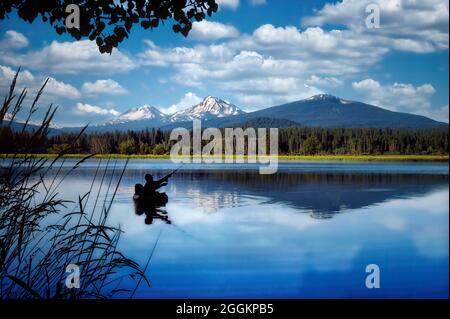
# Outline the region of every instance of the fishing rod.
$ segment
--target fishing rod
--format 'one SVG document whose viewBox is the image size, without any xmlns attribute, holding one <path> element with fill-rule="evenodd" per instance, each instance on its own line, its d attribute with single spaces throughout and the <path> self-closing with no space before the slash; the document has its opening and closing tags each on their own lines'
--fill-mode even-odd
<svg viewBox="0 0 450 319">
<path fill-rule="evenodd" d="M 162 178 L 163 179 L 160 179 L 161 182 L 168 181 L 169 178 L 186 164 L 187 163 L 182 163 L 180 166 L 170 173 Z"/>
</svg>

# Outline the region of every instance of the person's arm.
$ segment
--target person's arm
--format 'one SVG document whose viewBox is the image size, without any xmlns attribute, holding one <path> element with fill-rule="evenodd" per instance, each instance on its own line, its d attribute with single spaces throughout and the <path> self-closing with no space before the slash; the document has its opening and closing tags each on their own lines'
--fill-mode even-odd
<svg viewBox="0 0 450 319">
<path fill-rule="evenodd" d="M 163 179 L 159 180 L 156 183 L 157 187 L 156 185 L 156 189 L 160 188 L 161 187 L 166 186 L 168 184 L 167 180 Z"/>
</svg>

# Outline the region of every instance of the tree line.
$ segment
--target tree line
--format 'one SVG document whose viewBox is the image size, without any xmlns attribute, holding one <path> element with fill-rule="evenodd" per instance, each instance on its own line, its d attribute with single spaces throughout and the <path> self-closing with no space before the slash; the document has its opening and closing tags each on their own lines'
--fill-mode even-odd
<svg viewBox="0 0 450 319">
<path fill-rule="evenodd" d="M 279 154 L 288 155 L 372 155 L 395 154 L 415 155 L 424 154 L 448 154 L 448 141 L 449 133 L 448 129 L 382 129 L 360 128 L 320 128 L 291 127 L 279 129 Z M 50 134 L 38 143 L 30 144 L 33 132 L 15 130 L 8 126 L 0 127 L 0 153 L 30 152 L 37 153 L 58 153 L 62 150 L 70 149 L 70 153 L 86 154 L 90 153 L 103 154 L 153 154 L 160 155 L 169 153 L 172 145 L 177 141 L 170 141 L 170 132 L 157 129 L 148 129 L 140 131 L 89 133 L 84 133 L 80 136 L 76 133 Z M 205 145 L 209 141 L 203 141 Z"/>
</svg>

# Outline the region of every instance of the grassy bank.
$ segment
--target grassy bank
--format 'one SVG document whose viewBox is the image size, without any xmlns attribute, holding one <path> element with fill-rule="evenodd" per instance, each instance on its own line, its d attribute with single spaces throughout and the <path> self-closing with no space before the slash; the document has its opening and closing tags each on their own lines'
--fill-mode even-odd
<svg viewBox="0 0 450 319">
<path fill-rule="evenodd" d="M 414 161 L 418 162 L 422 161 L 445 162 L 449 161 L 449 155 L 279 155 L 278 159 L 282 161 Z M 145 155 L 105 154 L 96 154 L 94 158 L 115 158 L 148 159 L 170 159 L 170 155 L 167 154 L 163 155 L 155 155 L 151 154 Z M 81 158 L 87 155 L 85 154 L 66 154 L 65 158 Z M 38 157 L 45 158 L 53 158 L 57 156 L 56 154 L 34 154 Z M 1 154 L 0 157 L 7 158 L 13 156 L 9 154 Z M 19 153 L 18 157 L 25 156 L 20 154 Z M 265 156 L 262 158 L 269 158 L 269 156 Z"/>
</svg>

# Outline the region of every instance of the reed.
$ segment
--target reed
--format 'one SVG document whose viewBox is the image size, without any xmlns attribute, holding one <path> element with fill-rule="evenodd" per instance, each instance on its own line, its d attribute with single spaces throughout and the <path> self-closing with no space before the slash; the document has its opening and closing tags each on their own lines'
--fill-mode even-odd
<svg viewBox="0 0 450 319">
<path fill-rule="evenodd" d="M 46 158 L 27 153 L 27 149 L 32 149 L 33 144 L 42 141 L 48 133 L 49 126 L 56 111 L 51 105 L 45 114 L 41 124 L 33 133 L 28 145 L 18 145 L 16 154 L 0 158 L 0 299 L 55 299 L 110 298 L 119 293 L 135 294 L 133 289 L 124 289 L 120 287 L 123 277 L 128 276 L 137 283 L 136 288 L 142 281 L 149 283 L 145 274 L 137 263 L 123 255 L 118 249 L 121 232 L 120 228 L 109 226 L 107 219 L 121 179 L 126 169 L 128 161 L 120 168 L 115 163 L 111 169 L 111 158 L 108 158 L 106 167 L 102 170 L 99 163 L 89 190 L 85 194 L 79 195 L 77 201 L 70 201 L 59 198 L 58 193 L 65 179 L 81 165 L 94 155 L 85 155 L 74 165 L 68 169 L 64 167 L 65 159 L 71 148 L 65 149 L 55 156 Z M 22 110 L 27 94 L 26 88 L 16 95 L 16 84 L 20 69 L 15 76 L 0 109 L 0 130 L 10 125 L 18 113 Z M 68 264 L 76 264 L 80 269 L 80 288 L 70 288 L 65 285 L 67 275 L 66 268 Z M 47 80 L 32 102 L 27 119 L 22 129 L 22 134 L 27 128 L 28 122 L 37 109 L 37 104 L 47 82 Z M 112 181 L 114 174 L 119 174 L 119 180 L 115 186 Z M 5 121 L 6 114 L 11 114 L 9 121 Z M 76 139 L 84 132 L 85 128 L 80 131 Z"/>
</svg>

